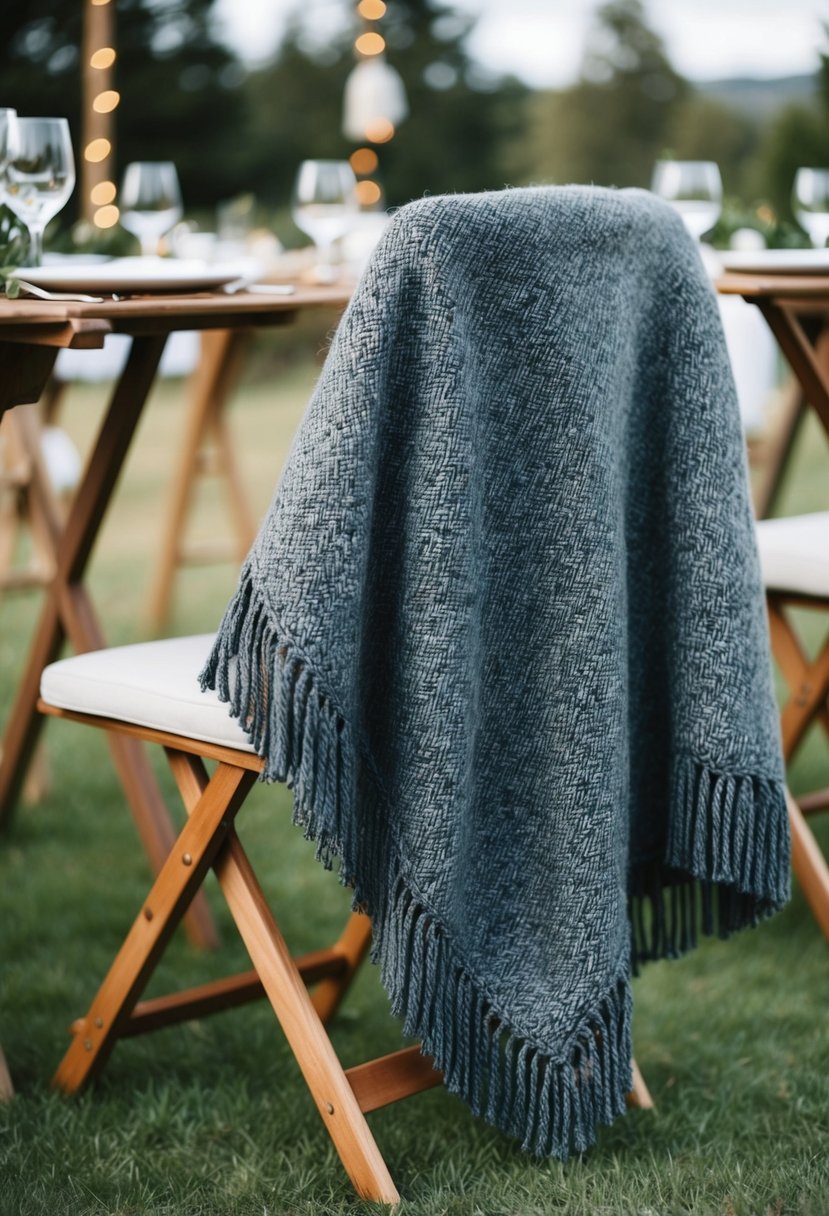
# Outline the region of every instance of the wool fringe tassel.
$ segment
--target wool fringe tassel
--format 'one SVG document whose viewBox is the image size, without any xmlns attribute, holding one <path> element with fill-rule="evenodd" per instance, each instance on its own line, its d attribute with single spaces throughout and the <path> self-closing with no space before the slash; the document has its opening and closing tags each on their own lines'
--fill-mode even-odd
<svg viewBox="0 0 829 1216">
<path fill-rule="evenodd" d="M 508 1026 L 483 990 L 455 958 L 451 942 L 407 882 L 381 804 L 378 785 L 357 762 L 351 731 L 301 653 L 281 639 L 255 594 L 250 569 L 246 568 L 201 678 L 202 688 L 215 688 L 267 763 L 262 779 L 287 782 L 294 794 L 294 820 L 317 845 L 317 856 L 328 867 L 339 858 L 341 880 L 354 888 L 354 905 L 368 912 L 373 924 L 372 951 L 395 1014 L 403 1018 L 405 1033 L 420 1039 L 423 1050 L 443 1072 L 446 1088 L 464 1098 L 474 1113 L 520 1141 L 525 1151 L 564 1159 L 587 1148 L 595 1141 L 597 1126 L 622 1114 L 631 1084 L 631 994 L 627 965 L 598 1004 L 571 1036 L 560 1059 Z"/>
<path fill-rule="evenodd" d="M 697 945 L 698 932 L 727 938 L 736 930 L 755 925 L 782 907 L 789 897 L 790 851 L 787 810 L 783 782 L 749 775 L 718 772 L 684 756 L 675 764 L 665 860 L 648 860 L 633 865 L 630 886 L 630 914 L 633 966 L 655 959 L 677 957 Z"/>
</svg>

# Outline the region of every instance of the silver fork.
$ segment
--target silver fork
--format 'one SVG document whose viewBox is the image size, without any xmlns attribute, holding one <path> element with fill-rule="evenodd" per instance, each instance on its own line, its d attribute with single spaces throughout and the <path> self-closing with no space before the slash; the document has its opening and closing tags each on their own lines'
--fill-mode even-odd
<svg viewBox="0 0 829 1216">
<path fill-rule="evenodd" d="M 14 280 L 22 292 L 44 300 L 51 301 L 97 303 L 103 302 L 106 297 L 77 293 L 49 291 L 26 281 L 18 279 Z"/>
</svg>

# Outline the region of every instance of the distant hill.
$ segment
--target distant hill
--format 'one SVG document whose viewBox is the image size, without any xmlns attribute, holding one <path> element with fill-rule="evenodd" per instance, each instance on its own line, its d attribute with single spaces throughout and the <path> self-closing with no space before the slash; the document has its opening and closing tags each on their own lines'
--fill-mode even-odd
<svg viewBox="0 0 829 1216">
<path fill-rule="evenodd" d="M 793 102 L 808 104 L 814 95 L 817 78 L 812 74 L 767 79 L 738 78 L 708 81 L 693 81 L 694 87 L 703 95 L 759 119 L 766 119 L 777 110 Z"/>
</svg>

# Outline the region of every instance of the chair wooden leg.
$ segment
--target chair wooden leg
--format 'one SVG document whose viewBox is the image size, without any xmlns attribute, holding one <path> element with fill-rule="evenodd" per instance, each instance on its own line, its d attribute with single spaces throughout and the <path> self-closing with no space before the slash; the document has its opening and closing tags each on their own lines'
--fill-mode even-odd
<svg viewBox="0 0 829 1216">
<path fill-rule="evenodd" d="M 400 1198 L 354 1093 L 269 908 L 238 838 L 231 832 L 214 866 L 231 913 L 339 1156 L 360 1197 L 388 1204 L 397 1204 Z"/>
<path fill-rule="evenodd" d="M 371 925 L 368 916 L 353 912 L 331 953 L 344 956 L 345 965 L 338 974 L 322 979 L 311 997 L 296 960 L 292 958 L 235 831 L 228 839 L 213 867 L 265 993 L 284 1031 L 318 1109 L 352 1183 L 362 1197 L 384 1203 L 398 1203 L 399 1196 L 365 1120 L 362 1107 L 324 1029 L 323 1021 L 335 1012 L 362 961 L 370 943 Z M 187 812 L 195 814 L 209 778 L 199 757 L 167 747 L 165 751 Z"/>
<path fill-rule="evenodd" d="M 12 1097 L 14 1092 L 10 1074 L 8 1068 L 2 1048 L 0 1046 L 0 1102 L 7 1101 Z"/>
<path fill-rule="evenodd" d="M 27 805 L 37 805 L 51 791 L 51 775 L 49 758 L 42 738 L 35 747 L 23 785 L 21 795 L 23 802 Z"/>
<path fill-rule="evenodd" d="M 801 810 L 787 790 L 786 794 L 792 842 L 792 864 L 805 896 L 824 935 L 829 939 L 829 866 Z"/>
<path fill-rule="evenodd" d="M 784 597 L 772 593 L 767 596 L 769 624 L 773 654 L 788 686 L 791 694 L 781 713 L 781 728 L 785 760 L 790 760 L 813 721 L 818 720 L 827 728 L 826 700 L 829 695 L 829 639 L 827 639 L 817 657 L 811 661 L 807 658 L 786 616 Z"/>
<path fill-rule="evenodd" d="M 654 1102 L 640 1070 L 634 1058 L 631 1062 L 632 1072 L 632 1088 L 627 1098 L 627 1106 L 649 1110 L 654 1108 Z"/>
<path fill-rule="evenodd" d="M 220 764 L 203 795 L 195 813 L 188 819 L 152 887 L 150 893 L 114 961 L 86 1016 L 78 1025 L 72 1042 L 53 1080 L 54 1086 L 68 1093 L 75 1092 L 92 1079 L 103 1067 L 172 934 L 200 885 L 256 775 L 227 764 Z"/>
<path fill-rule="evenodd" d="M 791 691 L 791 695 L 781 714 L 781 727 L 784 755 L 788 762 L 813 721 L 819 721 L 827 728 L 826 700 L 829 693 L 829 639 L 825 643 L 817 658 L 812 663 L 808 660 L 784 613 L 785 597 L 771 593 L 767 597 L 772 648 L 775 659 Z M 829 866 L 805 818 L 805 813 L 823 809 L 828 791 L 819 791 L 805 798 L 802 808 L 786 790 L 792 845 L 792 866 L 817 922 L 825 936 L 829 939 Z"/>
<path fill-rule="evenodd" d="M 340 937 L 331 950 L 344 961 L 338 974 L 323 978 L 315 987 L 311 999 L 319 1017 L 325 1023 L 331 1019 L 341 1003 L 369 949 L 371 938 L 371 920 L 362 913 L 354 912 L 349 918 Z M 188 815 L 192 812 L 208 782 L 208 776 L 202 759 L 192 754 L 166 747 L 165 752 Z"/>
<path fill-rule="evenodd" d="M 333 1016 L 344 998 L 368 951 L 371 940 L 371 922 L 367 916 L 359 912 L 353 912 L 347 922 L 339 939 L 335 944 L 334 949 L 345 957 L 346 964 L 342 974 L 322 980 L 313 991 L 311 999 L 317 1013 L 323 1023 L 327 1023 Z"/>
</svg>

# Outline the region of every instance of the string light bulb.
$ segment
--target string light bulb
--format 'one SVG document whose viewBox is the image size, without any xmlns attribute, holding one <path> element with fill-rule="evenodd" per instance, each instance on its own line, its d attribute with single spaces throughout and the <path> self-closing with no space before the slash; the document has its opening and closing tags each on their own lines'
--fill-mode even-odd
<svg viewBox="0 0 829 1216">
<path fill-rule="evenodd" d="M 89 142 L 84 150 L 84 159 L 91 163 L 98 163 L 106 159 L 110 154 L 112 150 L 111 142 L 105 138 L 99 138 Z"/>
<path fill-rule="evenodd" d="M 366 56 L 373 56 L 381 54 L 385 49 L 386 43 L 381 35 L 373 31 L 370 31 L 359 35 L 355 42 L 355 48 L 359 54 Z"/>
<path fill-rule="evenodd" d="M 351 166 L 356 175 L 363 177 L 371 175 L 377 169 L 379 161 L 376 152 L 372 149 L 363 147 L 355 150 L 349 158 Z"/>
<path fill-rule="evenodd" d="M 386 118 L 379 117 L 368 121 L 365 128 L 365 137 L 371 142 L 379 144 L 385 143 L 391 140 L 395 133 L 395 128 L 392 122 Z"/>
<path fill-rule="evenodd" d="M 110 47 L 105 47 L 97 50 L 91 55 L 89 62 L 90 66 L 97 70 L 105 70 L 112 66 L 116 59 L 116 52 L 114 48 Z"/>
<path fill-rule="evenodd" d="M 93 222 L 98 228 L 105 229 L 109 229 L 119 222 L 120 212 L 118 207 L 114 205 L 106 205 L 97 209 L 93 215 Z"/>
<path fill-rule="evenodd" d="M 368 208 L 373 206 L 380 201 L 382 194 L 380 187 L 377 182 L 370 179 L 365 179 L 357 183 L 355 191 L 359 205 Z"/>
<path fill-rule="evenodd" d="M 114 90 L 105 90 L 94 98 L 92 105 L 93 110 L 97 113 L 104 114 L 112 112 L 118 105 L 120 101 L 120 94 Z"/>
<path fill-rule="evenodd" d="M 90 191 L 90 201 L 95 205 L 99 207 L 113 203 L 117 193 L 116 185 L 110 181 L 105 180 L 96 184 Z"/>
</svg>

